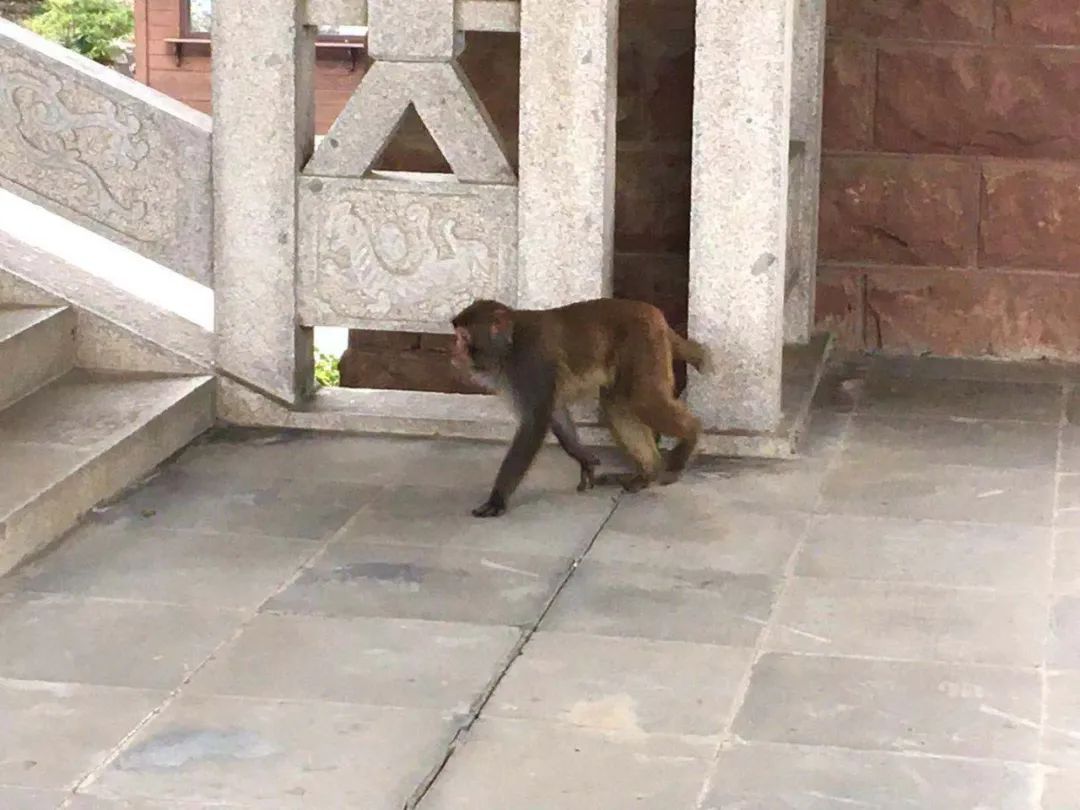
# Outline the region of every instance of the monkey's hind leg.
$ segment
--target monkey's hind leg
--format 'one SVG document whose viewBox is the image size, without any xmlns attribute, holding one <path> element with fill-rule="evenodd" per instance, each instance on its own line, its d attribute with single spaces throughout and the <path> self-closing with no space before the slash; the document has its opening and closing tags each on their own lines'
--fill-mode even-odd
<svg viewBox="0 0 1080 810">
<path fill-rule="evenodd" d="M 562 449 L 580 465 L 580 478 L 577 490 L 581 492 L 593 488 L 595 481 L 594 471 L 600 460 L 582 445 L 568 408 L 557 408 L 553 414 L 551 425 L 554 434 Z"/>
<path fill-rule="evenodd" d="M 619 483 L 627 492 L 636 492 L 649 486 L 654 482 L 662 469 L 662 461 L 653 430 L 640 419 L 628 405 L 617 402 L 604 402 L 602 406 L 610 429 L 615 440 L 623 450 L 634 461 L 638 472 L 630 474 L 605 474 L 597 477 L 597 482 L 602 484 Z"/>
<path fill-rule="evenodd" d="M 678 480 L 691 458 L 699 440 L 701 429 L 700 420 L 689 411 L 685 404 L 675 398 L 664 400 L 654 400 L 640 406 L 636 409 L 639 416 L 651 428 L 661 434 L 675 437 L 679 441 L 667 456 L 664 470 L 660 477 L 660 483 L 665 486 Z"/>
</svg>

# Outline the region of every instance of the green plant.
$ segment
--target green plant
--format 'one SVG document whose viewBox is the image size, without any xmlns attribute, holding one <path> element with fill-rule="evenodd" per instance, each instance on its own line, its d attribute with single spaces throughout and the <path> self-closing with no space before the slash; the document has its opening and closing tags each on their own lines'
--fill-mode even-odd
<svg viewBox="0 0 1080 810">
<path fill-rule="evenodd" d="M 315 377 L 318 384 L 325 387 L 336 387 L 340 385 L 339 359 L 317 350 L 315 361 Z"/>
<path fill-rule="evenodd" d="M 25 24 L 32 31 L 100 63 L 110 63 L 115 42 L 131 35 L 134 29 L 134 18 L 132 9 L 119 0 L 46 0 L 41 12 L 27 20 Z"/>
</svg>

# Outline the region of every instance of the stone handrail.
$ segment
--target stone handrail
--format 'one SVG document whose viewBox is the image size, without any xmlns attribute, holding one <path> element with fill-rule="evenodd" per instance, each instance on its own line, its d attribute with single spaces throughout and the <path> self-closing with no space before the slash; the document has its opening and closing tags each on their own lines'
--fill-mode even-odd
<svg viewBox="0 0 1080 810">
<path fill-rule="evenodd" d="M 0 19 L 0 186 L 202 284 L 212 286 L 211 119 L 204 114 L 45 39 L 9 21 Z"/>
</svg>

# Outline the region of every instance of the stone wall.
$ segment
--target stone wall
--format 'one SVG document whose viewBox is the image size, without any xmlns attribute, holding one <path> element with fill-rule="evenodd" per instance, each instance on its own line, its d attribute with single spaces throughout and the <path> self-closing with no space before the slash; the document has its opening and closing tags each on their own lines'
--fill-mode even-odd
<svg viewBox="0 0 1080 810">
<path fill-rule="evenodd" d="M 849 346 L 897 353 L 1080 358 L 1080 70 L 1080 17 L 1074 0 L 829 0 L 818 314 Z"/>
</svg>

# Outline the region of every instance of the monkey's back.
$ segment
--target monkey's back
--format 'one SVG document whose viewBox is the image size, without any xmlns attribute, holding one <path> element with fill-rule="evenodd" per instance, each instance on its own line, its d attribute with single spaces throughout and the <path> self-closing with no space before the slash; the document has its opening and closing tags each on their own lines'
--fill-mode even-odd
<svg viewBox="0 0 1080 810">
<path fill-rule="evenodd" d="M 617 299 L 594 299 L 540 312 L 519 312 L 538 332 L 539 341 L 556 364 L 562 403 L 566 404 L 596 396 L 602 389 L 630 395 L 642 380 L 651 387 L 660 384 L 669 389 L 674 385 L 670 328 L 662 312 L 654 306 L 645 302 Z"/>
</svg>

